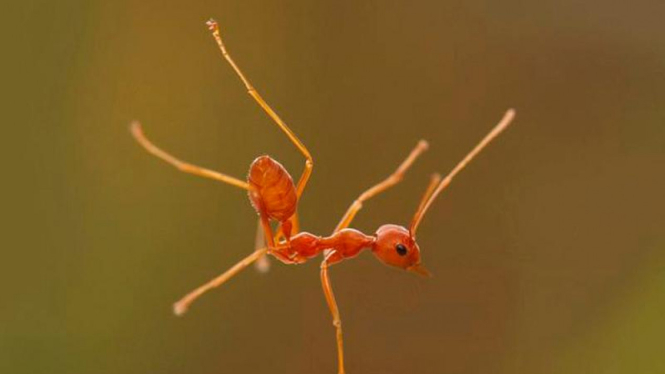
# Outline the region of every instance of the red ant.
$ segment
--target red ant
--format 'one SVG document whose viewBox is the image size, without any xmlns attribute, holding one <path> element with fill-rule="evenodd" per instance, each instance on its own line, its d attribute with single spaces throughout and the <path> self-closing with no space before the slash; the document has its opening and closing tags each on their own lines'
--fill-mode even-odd
<svg viewBox="0 0 665 374">
<path fill-rule="evenodd" d="M 149 152 L 185 172 L 217 180 L 248 191 L 250 201 L 260 218 L 260 224 L 267 242 L 263 248 L 259 248 L 221 275 L 196 289 L 174 304 L 174 313 L 179 316 L 185 313 L 192 302 L 207 291 L 221 285 L 252 263 L 266 255 L 272 255 L 286 264 L 300 264 L 322 253 L 323 257 L 320 273 L 324 294 L 332 316 L 337 338 L 339 373 L 344 373 L 344 362 L 341 318 L 328 275 L 329 266 L 357 256 L 363 249 L 370 249 L 379 260 L 385 264 L 426 276 L 431 275 L 421 264 L 420 248 L 416 242 L 416 231 L 425 213 L 436 198 L 449 184 L 455 175 L 465 167 L 481 150 L 510 124 L 515 114 L 513 109 L 508 110 L 502 119 L 444 179 L 438 174 L 433 175 L 408 228 L 391 224 L 381 226 L 374 235 L 367 235 L 357 230 L 348 228 L 364 202 L 398 183 L 417 157 L 428 148 L 428 142 L 421 140 L 394 173 L 359 196 L 351 205 L 331 235 L 324 237 L 305 232 L 300 232 L 296 210 L 298 201 L 305 188 L 313 169 L 313 159 L 305 146 L 264 100 L 249 82 L 228 53 L 221 38 L 218 24 L 213 20 L 206 22 L 223 55 L 247 88 L 248 92 L 261 107 L 276 123 L 306 158 L 304 171 L 296 185 L 282 165 L 269 156 L 260 156 L 251 163 L 247 182 L 233 177 L 181 161 L 158 148 L 145 137 L 138 121 L 131 124 L 131 131 L 136 140 Z M 275 234 L 271 226 L 271 221 L 277 221 L 278 225 Z"/>
</svg>

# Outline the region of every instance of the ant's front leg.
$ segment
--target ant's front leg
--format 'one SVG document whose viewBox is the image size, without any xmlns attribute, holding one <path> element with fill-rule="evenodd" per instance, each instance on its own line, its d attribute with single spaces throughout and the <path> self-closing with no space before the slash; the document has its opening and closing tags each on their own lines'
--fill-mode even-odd
<svg viewBox="0 0 665 374">
<path fill-rule="evenodd" d="M 336 252 L 332 251 L 326 256 L 321 265 L 321 270 L 320 275 L 323 289 L 326 300 L 333 318 L 333 325 L 336 330 L 336 334 L 338 357 L 338 374 L 345 374 L 344 363 L 343 340 L 342 323 L 339 311 L 328 274 L 329 261 L 330 257 Z"/>
</svg>

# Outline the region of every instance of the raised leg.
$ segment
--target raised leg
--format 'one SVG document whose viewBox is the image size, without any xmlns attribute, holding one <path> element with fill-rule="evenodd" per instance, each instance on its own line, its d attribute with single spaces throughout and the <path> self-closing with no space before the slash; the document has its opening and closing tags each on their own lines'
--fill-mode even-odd
<svg viewBox="0 0 665 374">
<path fill-rule="evenodd" d="M 338 358 L 338 374 L 345 374 L 344 365 L 343 338 L 342 327 L 342 322 L 328 274 L 328 266 L 327 258 L 323 260 L 321 267 L 321 273 L 320 271 L 322 285 L 325 297 L 333 319 L 333 325 L 336 330 L 336 334 Z"/>
<path fill-rule="evenodd" d="M 300 197 L 313 170 L 313 160 L 311 155 L 305 146 L 269 105 L 265 101 L 247 79 L 231 57 L 227 51 L 220 34 L 219 27 L 216 21 L 211 18 L 207 23 L 225 59 L 227 60 L 246 87 L 248 92 L 262 108 L 276 123 L 305 157 L 306 159 L 305 167 L 297 186 L 297 195 Z"/>
<path fill-rule="evenodd" d="M 441 175 L 437 173 L 433 173 L 431 177 L 427 188 L 425 192 L 422 197 L 415 215 L 414 216 L 414 221 L 418 217 L 418 213 L 422 210 L 429 199 L 434 192 L 436 188 L 441 180 Z M 413 227 L 413 221 L 410 226 Z"/>
<path fill-rule="evenodd" d="M 208 291 L 221 285 L 262 256 L 267 253 L 267 248 L 262 248 L 255 251 L 222 274 L 194 290 L 174 304 L 174 313 L 179 316 L 183 315 L 188 309 L 190 304 L 203 294 Z"/>
<path fill-rule="evenodd" d="M 139 122 L 133 122 L 130 128 L 133 136 L 139 144 L 145 148 L 148 152 L 172 165 L 181 171 L 192 174 L 212 179 L 226 183 L 246 190 L 250 190 L 250 186 L 245 182 L 236 178 L 214 171 L 184 162 L 167 153 L 156 146 L 145 137 Z"/>
<path fill-rule="evenodd" d="M 412 165 L 419 155 L 423 153 L 428 148 L 428 144 L 425 140 L 421 140 L 397 169 L 389 176 L 384 180 L 362 193 L 351 205 L 339 223 L 334 232 L 336 232 L 349 226 L 357 213 L 362 207 L 364 202 L 369 199 L 384 191 L 400 182 L 408 168 Z"/>
<path fill-rule="evenodd" d="M 446 177 L 442 179 L 436 187 L 430 192 L 428 188 L 428 195 L 427 199 L 422 201 L 415 215 L 409 228 L 410 234 L 414 239 L 418 227 L 424 215 L 429 207 L 440 193 L 447 187 L 458 173 L 493 140 L 511 124 L 515 116 L 515 110 L 509 109 L 504 115 L 498 124 L 471 150 L 453 169 Z"/>
</svg>

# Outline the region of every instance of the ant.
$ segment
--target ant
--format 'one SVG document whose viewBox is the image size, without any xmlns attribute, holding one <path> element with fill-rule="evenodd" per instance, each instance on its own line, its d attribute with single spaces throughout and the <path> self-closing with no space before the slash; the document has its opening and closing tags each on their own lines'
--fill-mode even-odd
<svg viewBox="0 0 665 374">
<path fill-rule="evenodd" d="M 323 237 L 306 232 L 300 232 L 297 211 L 297 204 L 304 191 L 313 169 L 313 158 L 305 146 L 264 100 L 246 78 L 227 51 L 221 37 L 217 22 L 211 19 L 207 24 L 222 54 L 246 87 L 247 91 L 281 129 L 306 159 L 304 169 L 296 185 L 285 168 L 270 156 L 264 155 L 256 158 L 250 166 L 247 182 L 224 174 L 184 162 L 163 151 L 146 138 L 139 123 L 134 121 L 131 126 L 131 132 L 137 142 L 150 153 L 184 172 L 216 180 L 246 190 L 252 206 L 258 212 L 260 228 L 257 235 L 264 235 L 266 243 L 258 245 L 255 251 L 222 274 L 191 292 L 174 304 L 174 313 L 179 316 L 184 314 L 192 302 L 206 292 L 221 285 L 251 264 L 267 255 L 272 255 L 286 264 L 300 264 L 320 254 L 324 256 L 320 268 L 320 276 L 325 297 L 331 313 L 336 334 L 339 373 L 344 374 L 344 362 L 342 324 L 339 311 L 330 282 L 328 270 L 331 265 L 356 257 L 363 249 L 370 249 L 381 263 L 426 276 L 431 275 L 421 263 L 420 249 L 416 241 L 417 229 L 424 215 L 438 195 L 447 187 L 455 176 L 489 143 L 508 127 L 515 115 L 514 110 L 509 109 L 498 124 L 443 179 L 438 173 L 433 175 L 408 228 L 392 224 L 383 225 L 371 236 L 349 226 L 366 201 L 400 182 L 406 172 L 414 162 L 428 147 L 428 142 L 421 140 L 396 170 L 384 180 L 365 191 L 352 203 L 331 235 Z M 272 221 L 278 222 L 274 232 L 271 226 Z"/>
</svg>

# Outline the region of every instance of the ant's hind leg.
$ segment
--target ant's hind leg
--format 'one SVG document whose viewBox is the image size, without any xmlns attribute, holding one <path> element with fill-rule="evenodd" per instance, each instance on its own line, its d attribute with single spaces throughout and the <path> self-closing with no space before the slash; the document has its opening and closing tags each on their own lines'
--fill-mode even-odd
<svg viewBox="0 0 665 374">
<path fill-rule="evenodd" d="M 264 248 L 258 249 L 248 256 L 234 265 L 224 273 L 192 291 L 180 300 L 174 304 L 174 313 L 179 316 L 183 315 L 189 308 L 190 304 L 206 292 L 221 285 L 237 274 L 252 263 L 262 256 L 266 254 L 268 248 Z"/>
<path fill-rule="evenodd" d="M 365 201 L 375 196 L 400 182 L 402 179 L 406 171 L 410 168 L 417 158 L 421 154 L 428 148 L 428 143 L 424 140 L 420 140 L 416 146 L 398 168 L 389 176 L 386 179 L 367 190 L 356 199 L 348 209 L 336 228 L 335 232 L 343 229 L 349 226 L 355 216 L 362 207 Z"/>
<path fill-rule="evenodd" d="M 291 236 L 297 233 L 299 229 L 299 226 L 297 213 L 295 213 L 288 221 L 278 226 L 277 231 L 271 241 L 266 242 L 266 235 L 270 235 L 272 233 L 270 226 L 266 229 L 263 219 L 259 218 L 255 242 L 255 248 L 257 249 L 266 246 L 273 248 L 282 244 L 284 240 L 289 241 Z M 267 254 L 257 260 L 255 266 L 258 271 L 264 273 L 268 271 L 270 267 L 270 263 Z M 270 252 L 273 254 L 279 256 L 279 254 L 275 252 Z M 285 230 L 285 226 L 288 231 L 288 236 Z"/>
<path fill-rule="evenodd" d="M 246 87 L 248 92 L 261 107 L 274 121 L 288 137 L 304 156 L 306 159 L 305 168 L 301 176 L 297 186 L 297 196 L 300 197 L 313 170 L 313 159 L 310 153 L 305 146 L 285 123 L 267 103 L 250 83 L 227 51 L 220 34 L 219 26 L 215 20 L 211 19 L 207 23 L 224 57 L 228 62 Z"/>
<path fill-rule="evenodd" d="M 180 160 L 169 154 L 156 146 L 149 140 L 145 136 L 142 130 L 140 123 L 135 121 L 131 125 L 130 129 L 133 136 L 138 143 L 145 148 L 148 152 L 172 165 L 181 171 L 192 174 L 212 179 L 226 183 L 246 190 L 250 190 L 250 186 L 245 182 L 236 178 L 211 170 L 187 163 Z"/>
</svg>

